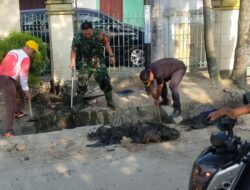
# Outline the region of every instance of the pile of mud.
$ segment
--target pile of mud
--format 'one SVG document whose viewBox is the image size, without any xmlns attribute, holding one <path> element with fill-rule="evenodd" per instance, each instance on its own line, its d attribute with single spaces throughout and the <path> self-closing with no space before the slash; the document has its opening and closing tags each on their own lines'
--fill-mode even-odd
<svg viewBox="0 0 250 190">
<path fill-rule="evenodd" d="M 188 131 L 196 129 L 202 129 L 206 128 L 215 124 L 216 123 L 212 121 L 208 118 L 209 114 L 217 110 L 216 108 L 213 108 L 206 111 L 204 111 L 195 116 L 191 118 L 184 119 L 181 123 L 181 124 L 185 126 L 186 131 Z"/>
<path fill-rule="evenodd" d="M 171 128 L 160 123 L 156 122 L 146 122 L 148 123 L 129 124 L 123 125 L 119 127 L 109 127 L 101 126 L 95 131 L 90 131 L 88 135 L 89 140 L 95 140 L 98 142 L 95 144 L 104 145 L 119 144 L 124 137 L 131 139 L 132 144 L 133 143 L 144 143 L 142 144 L 150 143 L 154 143 L 173 140 L 177 139 L 180 135 L 180 132 L 174 128 Z"/>
</svg>

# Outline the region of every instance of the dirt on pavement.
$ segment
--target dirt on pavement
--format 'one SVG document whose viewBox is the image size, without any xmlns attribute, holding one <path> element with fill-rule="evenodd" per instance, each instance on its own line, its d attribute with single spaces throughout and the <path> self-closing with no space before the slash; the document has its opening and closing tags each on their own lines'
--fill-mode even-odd
<svg viewBox="0 0 250 190">
<path fill-rule="evenodd" d="M 94 142 L 88 140 L 87 135 L 91 129 L 93 130 L 100 126 L 89 126 L 46 133 L 18 136 L 11 138 L 0 138 L 0 177 L 1 190 L 45 190 L 43 189 L 54 190 L 82 189 L 87 190 L 125 190 L 129 189 L 144 190 L 187 190 L 190 172 L 195 159 L 203 149 L 209 145 L 210 134 L 217 129 L 214 127 L 210 127 L 198 130 L 186 131 L 184 126 L 172 124 L 170 126 L 180 131 L 180 137 L 173 141 L 157 143 L 141 144 L 135 144 L 130 141 L 125 139 L 119 145 L 115 145 L 92 147 L 88 147 Z M 208 105 L 221 106 L 231 101 L 232 105 L 240 105 L 240 99 L 243 91 L 235 87 L 228 81 L 223 81 L 219 86 L 209 81 L 206 76 L 201 76 L 195 77 L 185 76 L 180 88 L 181 90 L 181 97 L 185 110 L 185 114 L 191 116 L 197 114 L 198 110 L 200 104 Z M 247 125 L 249 119 L 247 115 L 240 119 L 239 126 L 236 126 L 235 131 L 244 139 L 248 140 L 250 128 Z"/>
<path fill-rule="evenodd" d="M 175 127 L 182 132 L 180 138 L 174 141 L 160 143 L 146 144 L 132 144 L 128 141 L 124 141 L 119 145 L 92 147 L 86 146 L 94 142 L 87 140 L 86 136 L 90 129 L 96 128 L 98 126 L 90 126 L 80 128 L 70 129 L 54 132 L 23 136 L 18 136 L 14 138 L 0 138 L 0 157 L 1 161 L 0 170 L 0 176 L 1 190 L 42 190 L 46 189 L 51 190 L 85 189 L 94 190 L 128 190 L 126 189 L 147 190 L 187 190 L 190 172 L 194 161 L 201 151 L 208 145 L 211 132 L 217 130 L 213 127 L 198 130 L 186 131 L 179 126 Z M 245 139 L 250 138 L 247 130 L 236 126 L 236 131 Z"/>
</svg>

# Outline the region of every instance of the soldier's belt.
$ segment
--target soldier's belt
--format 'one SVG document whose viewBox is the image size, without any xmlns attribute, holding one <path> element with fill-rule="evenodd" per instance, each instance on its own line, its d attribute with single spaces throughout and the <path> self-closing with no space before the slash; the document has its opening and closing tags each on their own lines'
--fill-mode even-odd
<svg viewBox="0 0 250 190">
<path fill-rule="evenodd" d="M 84 58 L 83 60 L 87 62 L 98 62 L 99 60 L 99 58 L 97 57 L 94 57 L 90 58 Z"/>
</svg>

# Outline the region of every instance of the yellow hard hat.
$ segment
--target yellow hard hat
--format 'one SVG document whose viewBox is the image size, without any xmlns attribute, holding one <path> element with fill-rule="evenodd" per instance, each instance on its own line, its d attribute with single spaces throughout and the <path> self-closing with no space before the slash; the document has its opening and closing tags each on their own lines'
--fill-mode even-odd
<svg viewBox="0 0 250 190">
<path fill-rule="evenodd" d="M 25 45 L 30 48 L 39 53 L 40 53 L 38 50 L 39 46 L 38 43 L 33 40 L 28 40 Z"/>
</svg>

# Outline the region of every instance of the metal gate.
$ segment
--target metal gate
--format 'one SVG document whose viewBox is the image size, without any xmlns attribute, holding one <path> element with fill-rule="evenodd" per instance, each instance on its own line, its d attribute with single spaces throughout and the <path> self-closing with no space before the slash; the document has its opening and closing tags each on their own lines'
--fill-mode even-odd
<svg viewBox="0 0 250 190">
<path fill-rule="evenodd" d="M 169 11 L 163 14 L 163 18 L 160 20 L 162 27 L 162 33 L 163 37 L 161 43 L 163 42 L 163 48 L 156 44 L 155 49 L 152 49 L 152 54 L 156 54 L 160 51 L 164 51 L 161 57 L 174 57 L 182 60 L 191 68 L 206 68 L 206 62 L 203 37 L 203 14 L 201 10 L 195 10 L 197 11 L 179 12 Z M 96 10 L 81 8 L 77 8 L 74 17 L 75 32 L 79 31 L 81 23 L 85 20 L 91 21 L 94 27 L 103 31 L 108 34 L 110 43 L 116 57 L 116 67 L 126 66 L 127 67 L 143 67 L 144 61 L 145 63 L 143 46 L 144 40 L 144 31 L 143 27 L 144 22 L 144 18 L 140 17 L 130 17 L 136 25 L 127 24 L 123 22 L 119 21 L 108 15 Z M 21 11 L 21 26 L 22 32 L 28 32 L 35 36 L 42 38 L 44 42 L 50 44 L 49 33 L 48 17 L 46 9 L 35 9 L 33 10 L 29 10 Z M 155 32 L 153 31 L 153 40 L 152 44 L 156 43 L 160 31 Z M 104 53 L 107 65 L 109 62 L 109 57 Z M 129 23 L 128 19 L 125 21 Z"/>
<path fill-rule="evenodd" d="M 204 26 L 203 18 L 203 14 L 202 10 L 186 11 L 176 11 L 170 9 L 163 13 L 159 11 L 158 15 L 153 15 L 152 18 L 153 27 L 152 38 L 152 48 L 153 50 L 152 55 L 152 59 L 156 60 L 163 57 L 173 57 L 182 60 L 190 69 L 195 68 L 205 68 L 207 64 L 206 65 L 206 60 L 204 44 L 203 26 Z"/>
<path fill-rule="evenodd" d="M 87 20 L 93 23 L 94 28 L 104 31 L 109 37 L 109 41 L 112 48 L 114 52 L 116 59 L 116 67 L 122 67 L 120 66 L 131 67 L 142 67 L 144 63 L 144 53 L 143 49 L 144 37 L 144 33 L 143 28 L 138 25 L 133 25 L 124 23 L 115 19 L 109 15 L 107 15 L 99 11 L 90 9 L 83 8 L 75 9 L 74 20 L 74 31 L 76 32 L 80 31 L 80 27 L 81 23 Z M 47 9 L 35 9 L 31 10 L 27 10 L 21 11 L 21 32 L 27 32 L 37 37 L 41 38 L 44 42 L 48 43 L 48 49 L 50 44 L 49 33 L 48 16 L 46 10 Z M 134 20 L 136 19 L 138 24 L 144 23 L 144 18 L 130 18 Z M 107 65 L 109 65 L 109 58 L 104 51 L 104 53 Z M 48 52 L 49 55 L 49 49 Z"/>
</svg>

